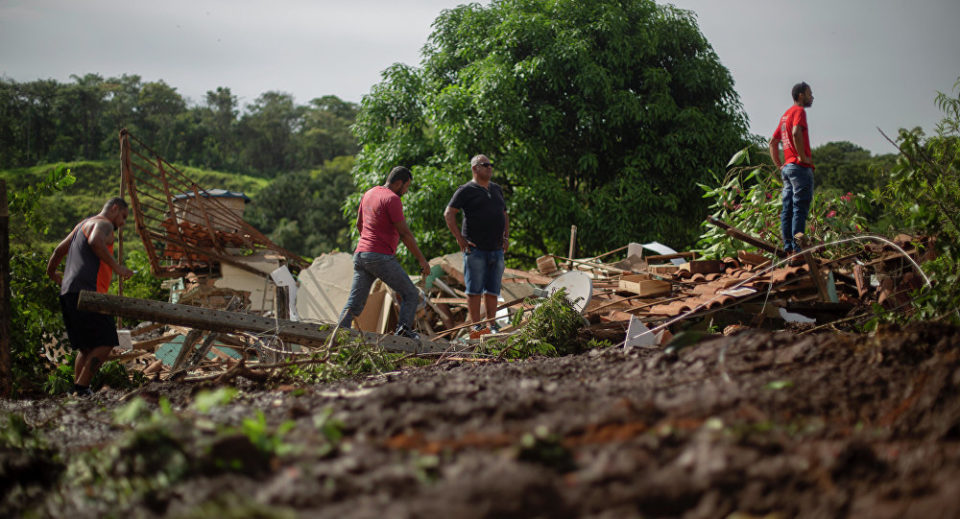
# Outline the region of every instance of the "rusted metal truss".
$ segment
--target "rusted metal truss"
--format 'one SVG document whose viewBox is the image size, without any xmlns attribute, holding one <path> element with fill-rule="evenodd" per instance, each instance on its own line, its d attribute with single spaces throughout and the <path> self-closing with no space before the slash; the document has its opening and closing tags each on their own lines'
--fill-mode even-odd
<svg viewBox="0 0 960 519">
<path fill-rule="evenodd" d="M 269 250 L 285 258 L 291 269 L 298 270 L 309 265 L 302 257 L 278 246 L 241 218 L 242 211 L 231 207 L 215 196 L 216 192 L 203 188 L 125 129 L 120 131 L 122 184 L 127 192 L 137 231 L 144 245 L 154 275 L 158 277 L 179 277 L 189 272 L 215 269 L 223 262 L 255 273 L 262 274 L 244 262 L 243 258 L 253 253 Z"/>
</svg>

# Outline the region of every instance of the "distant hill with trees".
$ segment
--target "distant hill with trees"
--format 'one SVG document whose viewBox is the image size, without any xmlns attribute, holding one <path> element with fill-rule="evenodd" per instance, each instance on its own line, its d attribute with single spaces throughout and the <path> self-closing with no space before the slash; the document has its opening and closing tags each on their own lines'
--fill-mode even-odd
<svg viewBox="0 0 960 519">
<path fill-rule="evenodd" d="M 209 92 L 198 106 L 189 106 L 176 89 L 163 81 L 143 82 L 138 74 L 104 79 L 99 74 L 86 74 L 66 83 L 50 80 L 23 82 L 0 79 L 0 168 L 16 168 L 63 161 L 109 159 L 118 156 L 118 131 L 125 127 L 170 162 L 192 166 L 272 178 L 282 173 L 313 168 L 337 157 L 356 154 L 358 145 L 350 130 L 359 106 L 330 95 L 316 98 L 303 105 L 297 105 L 290 94 L 274 91 L 264 93 L 242 108 L 228 87 L 219 87 Z"/>
</svg>

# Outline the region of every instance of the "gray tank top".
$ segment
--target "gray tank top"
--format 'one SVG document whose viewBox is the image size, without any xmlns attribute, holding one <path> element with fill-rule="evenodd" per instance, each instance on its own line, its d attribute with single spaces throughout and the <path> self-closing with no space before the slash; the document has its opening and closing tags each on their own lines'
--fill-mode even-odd
<svg viewBox="0 0 960 519">
<path fill-rule="evenodd" d="M 77 293 L 83 290 L 106 292 L 109 286 L 112 275 L 112 271 L 108 265 L 103 264 L 92 248 L 88 241 L 88 233 L 92 231 L 92 226 L 86 227 L 92 219 L 106 219 L 97 215 L 83 221 L 73 239 L 68 250 L 60 294 Z M 112 254 L 113 250 L 111 244 L 108 249 Z"/>
</svg>

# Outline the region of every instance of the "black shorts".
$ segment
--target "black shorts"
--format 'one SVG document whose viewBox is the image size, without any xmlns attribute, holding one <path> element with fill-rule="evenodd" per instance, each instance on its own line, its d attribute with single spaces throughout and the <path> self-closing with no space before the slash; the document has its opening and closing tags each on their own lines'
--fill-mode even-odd
<svg viewBox="0 0 960 519">
<path fill-rule="evenodd" d="M 113 317 L 105 314 L 78 310 L 78 303 L 79 293 L 67 293 L 59 296 L 60 304 L 69 340 L 73 349 L 88 350 L 103 346 L 115 346 L 119 344 L 116 327 L 116 323 Z"/>
</svg>

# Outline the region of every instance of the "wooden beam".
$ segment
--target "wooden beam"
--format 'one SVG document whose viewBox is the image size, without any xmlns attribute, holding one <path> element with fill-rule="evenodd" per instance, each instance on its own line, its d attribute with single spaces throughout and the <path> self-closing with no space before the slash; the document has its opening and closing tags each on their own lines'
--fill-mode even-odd
<svg viewBox="0 0 960 519">
<path fill-rule="evenodd" d="M 711 216 L 707 216 L 707 221 L 712 224 L 725 230 L 727 235 L 735 238 L 773 254 L 779 257 L 786 257 L 785 251 L 777 246 L 743 232 L 728 224 Z"/>
<path fill-rule="evenodd" d="M 803 251 L 802 256 L 809 269 L 809 276 L 813 281 L 817 289 L 818 294 L 822 302 L 832 302 L 823 276 L 820 271 L 819 265 L 811 252 L 807 250 L 810 244 L 809 239 L 802 233 L 796 233 L 794 239 Z"/>
<path fill-rule="evenodd" d="M 228 333 L 244 331 L 262 334 L 273 334 L 285 341 L 310 346 L 324 346 L 334 325 L 321 325 L 262 317 L 257 315 L 211 309 L 103 294 L 89 291 L 81 291 L 77 308 L 83 310 L 190 327 L 196 329 Z M 355 337 L 362 336 L 364 340 L 377 344 L 387 351 L 416 353 L 445 350 L 449 345 L 422 340 L 418 341 L 403 337 L 340 329 L 349 332 Z"/>
</svg>

